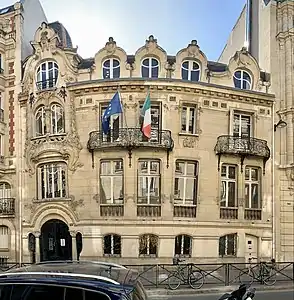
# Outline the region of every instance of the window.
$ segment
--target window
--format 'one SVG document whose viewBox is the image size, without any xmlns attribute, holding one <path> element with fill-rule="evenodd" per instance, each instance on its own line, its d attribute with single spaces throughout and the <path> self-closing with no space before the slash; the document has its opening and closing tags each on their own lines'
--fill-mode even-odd
<svg viewBox="0 0 294 300">
<path fill-rule="evenodd" d="M 6 226 L 0 226 L 0 249 L 9 249 L 9 243 L 10 231 L 8 227 Z"/>
<path fill-rule="evenodd" d="M 223 257 L 226 256 L 236 256 L 237 248 L 237 234 L 231 234 L 227 235 L 220 237 L 219 242 L 219 256 Z"/>
<path fill-rule="evenodd" d="M 66 188 L 67 190 L 66 177 L 66 163 L 50 163 L 42 165 L 38 168 L 38 172 L 39 190 L 38 197 L 39 199 L 56 198 L 65 198 L 67 195 Z"/>
<path fill-rule="evenodd" d="M 109 132 L 108 134 L 104 134 L 104 133 L 102 130 L 102 124 L 101 126 L 101 130 L 103 133 L 103 142 L 109 142 L 107 143 L 118 141 L 120 136 L 120 128 L 122 125 L 122 119 L 120 114 L 115 114 L 117 115 L 112 115 L 110 116 L 109 125 Z M 103 116 L 105 111 L 107 108 L 107 106 L 103 106 L 101 110 L 101 116 Z"/>
<path fill-rule="evenodd" d="M 100 200 L 102 204 L 123 204 L 123 171 L 124 173 L 123 164 L 123 160 L 110 160 L 108 161 L 101 161 L 100 166 Z"/>
<path fill-rule="evenodd" d="M 3 67 L 2 54 L 0 54 L 0 74 L 3 74 L 4 72 Z"/>
<path fill-rule="evenodd" d="M 104 236 L 104 255 L 107 256 L 120 256 L 121 254 L 121 236 L 113 234 L 109 234 L 109 235 Z"/>
<path fill-rule="evenodd" d="M 221 195 L 220 206 L 223 207 L 237 207 L 237 170 L 236 166 L 228 165 L 223 164 L 221 168 Z"/>
<path fill-rule="evenodd" d="M 112 58 L 108 59 L 103 62 L 103 78 L 106 79 L 119 78 L 120 76 L 120 64 L 119 60 Z"/>
<path fill-rule="evenodd" d="M 7 267 L 8 265 L 8 257 L 0 256 L 0 267 Z M 1 296 L 1 290 L 0 292 L 0 298 Z"/>
<path fill-rule="evenodd" d="M 197 201 L 197 193 L 198 171 L 198 162 L 188 161 L 188 162 L 176 160 L 176 164 L 175 177 L 174 196 L 174 200 L 175 204 L 179 204 L 196 205 Z"/>
<path fill-rule="evenodd" d="M 235 72 L 233 78 L 234 82 L 234 86 L 237 88 L 249 90 L 251 89 L 251 84 L 252 84 L 250 75 L 245 71 L 243 70 L 239 70 Z"/>
<path fill-rule="evenodd" d="M 0 199 L 6 199 L 11 198 L 11 187 L 9 183 L 4 182 L 0 182 Z"/>
<path fill-rule="evenodd" d="M 145 58 L 142 62 L 141 71 L 143 79 L 144 78 L 158 78 L 159 72 L 159 62 L 157 59 L 153 58 L 149 57 L 151 58 Z"/>
<path fill-rule="evenodd" d="M 0 161 L 3 162 L 4 156 L 4 135 L 2 134 L 0 134 Z"/>
<path fill-rule="evenodd" d="M 35 115 L 35 128 L 36 136 L 44 136 L 46 133 L 46 123 L 45 108 L 46 107 L 42 106 L 38 108 Z"/>
<path fill-rule="evenodd" d="M 191 256 L 192 244 L 192 239 L 190 236 L 186 235 L 177 235 L 175 239 L 175 256 Z"/>
<path fill-rule="evenodd" d="M 55 62 L 51 61 L 46 61 L 48 62 L 44 62 L 38 67 L 37 72 L 37 88 L 41 90 L 55 87 L 58 77 L 58 66 Z"/>
<path fill-rule="evenodd" d="M 152 143 L 158 143 L 161 137 L 161 105 L 155 104 L 151 104 L 151 136 L 149 140 L 147 138 L 143 137 L 143 141 L 146 142 L 148 141 Z M 140 105 L 140 110 L 142 110 L 143 105 Z M 142 117 L 140 121 L 143 123 L 143 119 Z"/>
<path fill-rule="evenodd" d="M 196 82 L 200 80 L 200 67 L 198 63 L 194 61 L 184 61 L 182 64 L 182 79 Z"/>
<path fill-rule="evenodd" d="M 138 204 L 160 204 L 160 162 L 155 160 L 139 160 L 138 165 Z"/>
<path fill-rule="evenodd" d="M 250 208 L 257 209 L 261 207 L 260 194 L 260 169 L 255 167 L 246 167 L 245 170 L 245 208 Z"/>
<path fill-rule="evenodd" d="M 196 134 L 196 107 L 190 106 L 185 106 L 182 108 L 181 115 L 181 132 L 183 133 Z"/>
<path fill-rule="evenodd" d="M 252 116 L 238 113 L 234 113 L 233 120 L 233 136 L 238 137 L 244 138 L 248 138 L 251 136 L 252 126 Z"/>
<path fill-rule="evenodd" d="M 156 235 L 150 234 L 146 234 L 142 236 L 140 236 L 139 243 L 139 255 L 142 256 L 157 256 L 158 246 L 158 238 Z"/>
<path fill-rule="evenodd" d="M 63 109 L 60 105 L 56 104 L 52 104 L 51 107 L 51 133 L 53 134 L 57 134 L 64 133 L 64 113 Z"/>
</svg>

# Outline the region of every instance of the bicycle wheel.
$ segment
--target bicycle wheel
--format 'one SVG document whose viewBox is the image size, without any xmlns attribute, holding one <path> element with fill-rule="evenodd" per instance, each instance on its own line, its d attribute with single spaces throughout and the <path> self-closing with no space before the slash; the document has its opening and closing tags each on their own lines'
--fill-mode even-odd
<svg viewBox="0 0 294 300">
<path fill-rule="evenodd" d="M 263 274 L 263 281 L 265 285 L 270 286 L 274 285 L 275 284 L 277 280 L 276 276 L 276 272 L 273 268 L 269 267 L 271 268 L 266 268 L 264 271 L 265 274 Z"/>
<path fill-rule="evenodd" d="M 194 271 L 190 273 L 189 277 L 188 282 L 191 288 L 195 289 L 199 289 L 203 286 L 204 282 L 204 276 L 202 272 L 198 271 Z"/>
<path fill-rule="evenodd" d="M 180 287 L 181 281 L 180 274 L 178 273 L 173 274 L 171 277 L 168 278 L 168 285 L 171 290 L 175 290 Z"/>
<path fill-rule="evenodd" d="M 242 270 L 239 273 L 239 280 L 241 284 L 252 284 L 254 280 L 254 275 L 250 269 L 247 268 Z"/>
</svg>

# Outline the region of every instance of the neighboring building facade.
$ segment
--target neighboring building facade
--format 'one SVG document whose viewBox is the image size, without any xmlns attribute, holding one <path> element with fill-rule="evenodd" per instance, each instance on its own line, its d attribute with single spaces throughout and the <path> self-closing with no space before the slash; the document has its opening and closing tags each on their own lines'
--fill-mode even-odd
<svg viewBox="0 0 294 300">
<path fill-rule="evenodd" d="M 244 49 L 236 52 L 227 65 L 208 61 L 195 40 L 171 57 L 160 47 L 152 35 L 134 55 L 128 55 L 110 38 L 106 45 L 92 59 L 83 59 L 77 54 L 65 29 L 43 23 L 38 29 L 33 43 L 34 53 L 24 61 L 23 89 L 19 96 L 22 135 L 19 143 L 22 171 L 20 176 L 24 186 L 20 200 L 22 204 L 23 260 L 29 262 L 53 259 L 110 259 L 124 264 L 157 262 L 170 263 L 173 256 L 187 257 L 192 262 L 244 261 L 250 253 L 265 259 L 271 258 L 272 238 L 272 216 L 271 161 L 273 110 L 274 96 L 266 92 L 268 74 L 261 72 L 257 63 Z M 101 117 L 116 91 L 120 92 L 124 113 L 110 120 L 111 133 L 104 135 L 101 128 Z M 140 110 L 149 91 L 151 102 L 151 139 L 145 139 L 140 130 Z"/>
<path fill-rule="evenodd" d="M 294 60 L 293 56 L 294 46 L 294 24 L 293 20 L 294 12 L 294 0 L 281 0 L 277 1 L 263 0 L 258 1 L 247 1 L 247 11 L 251 12 L 248 18 L 240 18 L 235 28 L 240 28 L 247 27 L 248 36 L 248 42 L 245 38 L 244 44 L 248 43 L 249 51 L 256 59 L 260 65 L 261 69 L 271 74 L 271 84 L 268 91 L 276 95 L 275 115 L 275 124 L 279 124 L 286 125 L 285 128 L 276 128 L 274 133 L 275 165 L 274 175 L 275 208 L 274 227 L 275 235 L 273 251 L 273 256 L 282 261 L 294 261 L 294 255 L 294 146 L 294 114 L 293 110 L 294 100 L 293 94 L 294 78 Z M 219 60 L 225 63 L 229 61 L 229 55 L 233 53 L 239 48 L 240 42 L 239 36 L 237 39 L 230 38 Z M 235 37 L 237 34 L 231 33 L 231 37 Z M 248 21 L 245 27 L 244 20 Z"/>
<path fill-rule="evenodd" d="M 33 0 L 25 0 L 5 8 L 0 8 L 0 264 L 5 263 L 9 260 L 13 262 L 18 260 L 17 251 L 20 247 L 21 235 L 21 229 L 18 217 L 19 215 L 19 194 L 22 185 L 21 178 L 17 172 L 18 164 L 20 160 L 17 145 L 20 136 L 19 133 L 20 126 L 18 125 L 19 115 L 18 95 L 21 90 L 22 70 L 22 59 L 32 53 L 32 49 L 30 43 L 34 35 L 36 27 L 43 21 L 47 21 L 39 1 Z"/>
</svg>

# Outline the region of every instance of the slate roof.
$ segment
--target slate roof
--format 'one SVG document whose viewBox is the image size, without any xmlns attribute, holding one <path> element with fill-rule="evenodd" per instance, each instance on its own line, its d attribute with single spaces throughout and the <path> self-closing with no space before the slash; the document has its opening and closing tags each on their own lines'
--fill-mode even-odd
<svg viewBox="0 0 294 300">
<path fill-rule="evenodd" d="M 14 11 L 14 5 L 12 5 L 4 8 L 0 8 L 0 15 L 8 13 Z"/>
<path fill-rule="evenodd" d="M 58 35 L 60 39 L 61 43 L 60 47 L 61 46 L 63 48 L 73 48 L 72 41 L 70 36 L 68 32 L 64 26 L 63 25 L 63 24 L 58 21 L 50 23 L 47 25 L 54 30 Z"/>
</svg>

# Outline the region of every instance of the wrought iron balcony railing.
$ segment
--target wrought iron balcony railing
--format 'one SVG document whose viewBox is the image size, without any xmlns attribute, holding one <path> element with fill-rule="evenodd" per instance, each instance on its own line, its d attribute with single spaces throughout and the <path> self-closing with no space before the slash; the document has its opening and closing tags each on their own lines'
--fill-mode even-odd
<svg viewBox="0 0 294 300">
<path fill-rule="evenodd" d="M 263 159 L 264 165 L 265 170 L 265 165 L 267 161 L 270 157 L 270 150 L 267 144 L 267 141 L 261 139 L 249 137 L 244 137 L 224 135 L 218 137 L 216 146 L 215 147 L 215 151 L 219 158 L 218 165 L 218 170 L 220 167 L 220 159 L 221 155 L 227 154 L 238 155 L 241 157 L 241 169 L 242 171 L 243 164 L 245 157 L 251 156 L 260 157 Z"/>
<path fill-rule="evenodd" d="M 174 142 L 171 135 L 171 131 L 167 130 L 156 130 L 152 129 L 150 139 L 145 138 L 141 132 L 140 128 L 120 128 L 116 130 L 110 130 L 109 134 L 105 135 L 102 131 L 93 131 L 89 133 L 89 138 L 87 147 L 90 152 L 92 152 L 92 159 L 94 150 L 102 150 L 112 148 L 124 148 L 128 150 L 129 156 L 129 164 L 131 165 L 132 150 L 138 148 L 146 147 L 153 148 L 157 148 L 166 150 L 168 155 L 172 150 L 174 146 Z M 167 163 L 168 165 L 168 158 Z"/>
<path fill-rule="evenodd" d="M 0 217 L 3 216 L 10 216 L 15 214 L 15 199 L 13 198 L 0 198 Z"/>
</svg>

